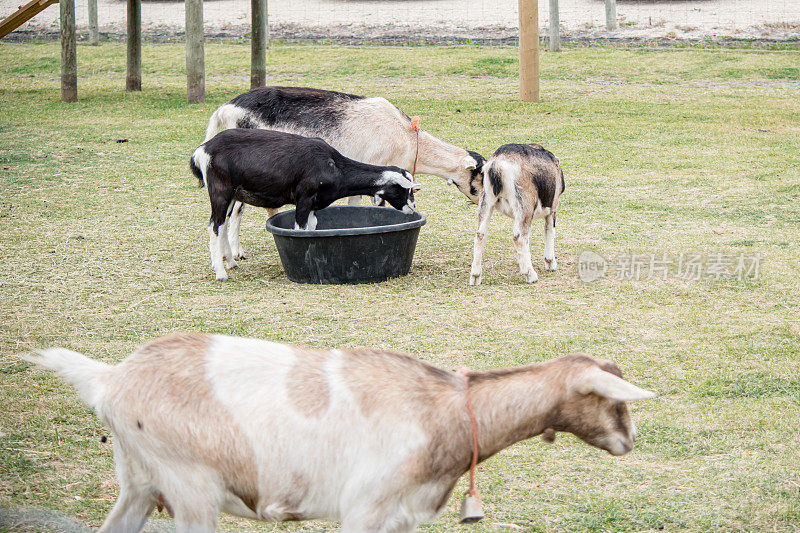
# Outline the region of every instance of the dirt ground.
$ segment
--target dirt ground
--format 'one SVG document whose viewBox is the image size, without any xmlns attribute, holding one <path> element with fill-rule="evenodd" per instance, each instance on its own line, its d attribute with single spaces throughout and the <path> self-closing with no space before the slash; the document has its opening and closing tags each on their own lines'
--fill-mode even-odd
<svg viewBox="0 0 800 533">
<path fill-rule="evenodd" d="M 512 42 L 517 34 L 518 0 L 268 0 L 271 37 L 292 40 L 374 41 L 379 42 L 410 41 L 430 42 L 468 40 L 479 42 Z M 800 0 L 618 0 L 617 7 L 619 30 L 605 30 L 605 9 L 602 0 L 561 0 L 559 17 L 562 31 L 566 38 L 578 40 L 657 40 L 750 39 L 770 41 L 800 40 Z M 246 0 L 205 0 L 204 5 L 205 26 L 208 38 L 237 38 L 249 34 L 250 3 Z M 142 7 L 143 32 L 148 39 L 167 40 L 181 37 L 184 26 L 184 7 L 182 1 L 144 0 Z M 119 38 L 125 34 L 126 3 L 122 0 L 98 0 L 100 30 L 104 37 Z M 58 34 L 58 6 L 51 6 L 6 38 L 17 39 Z M 86 0 L 77 0 L 77 30 L 82 33 L 89 32 Z M 542 34 L 546 33 L 549 22 L 549 2 L 539 0 L 539 15 Z M 5 17 L 14 12 L 23 0 L 0 0 L 0 17 Z"/>
</svg>

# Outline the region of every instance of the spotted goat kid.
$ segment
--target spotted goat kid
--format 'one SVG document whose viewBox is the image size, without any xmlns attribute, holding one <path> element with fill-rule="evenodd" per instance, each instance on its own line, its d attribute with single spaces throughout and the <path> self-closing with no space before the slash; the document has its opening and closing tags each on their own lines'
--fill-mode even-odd
<svg viewBox="0 0 800 533">
<path fill-rule="evenodd" d="M 459 374 L 438 368 L 406 355 L 380 350 L 311 350 L 254 339 L 198 334 L 174 334 L 149 343 L 114 367 L 65 349 L 47 350 L 27 358 L 61 374 L 112 430 L 119 496 L 100 532 L 137 532 L 156 506 L 164 506 L 174 517 L 178 532 L 211 532 L 216 528 L 219 512 L 266 521 L 321 519 L 341 520 L 343 532 L 411 532 L 419 522 L 433 519 L 443 510 L 460 476 L 469 470 L 473 452 L 472 426 L 467 405 L 467 392 L 475 415 L 480 462 L 518 441 L 540 435 L 550 442 L 557 431 L 569 432 L 615 456 L 625 454 L 634 447 L 635 430 L 625 402 L 652 397 L 652 393 L 626 382 L 615 364 L 580 353 L 522 367 Z"/>
<path fill-rule="evenodd" d="M 557 265 L 554 248 L 556 213 L 560 196 L 565 188 L 564 176 L 558 160 L 552 153 L 537 144 L 507 144 L 500 147 L 483 166 L 483 191 L 479 202 L 478 217 L 470 279 L 470 285 L 479 285 L 482 280 L 482 262 L 489 222 L 495 208 L 514 220 L 513 239 L 521 272 L 529 284 L 538 281 L 538 276 L 532 265 L 529 240 L 532 223 L 535 218 L 544 218 L 544 258 L 546 270 L 557 270 Z"/>
</svg>

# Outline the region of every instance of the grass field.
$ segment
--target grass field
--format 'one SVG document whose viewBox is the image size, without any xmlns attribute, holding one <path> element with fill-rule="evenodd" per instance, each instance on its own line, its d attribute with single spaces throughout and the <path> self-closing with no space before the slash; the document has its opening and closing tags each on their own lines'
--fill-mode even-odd
<svg viewBox="0 0 800 533">
<path fill-rule="evenodd" d="M 541 222 L 534 228 L 532 246 L 540 283 L 526 285 L 517 271 L 509 221 L 496 213 L 488 238 L 483 286 L 467 287 L 476 209 L 439 178 L 423 176 L 417 207 L 427 215 L 410 276 L 372 286 L 307 286 L 290 283 L 284 276 L 262 212 L 251 208 L 243 222 L 243 243 L 249 257 L 226 283 L 214 283 L 207 252 L 208 197 L 188 171 L 188 155 L 202 140 L 207 118 L 216 106 L 249 88 L 249 44 L 206 44 L 207 103 L 186 104 L 183 45 L 146 45 L 143 50 L 144 92 L 124 93 L 124 45 L 79 46 L 79 103 L 63 105 L 59 99 L 59 49 L 57 44 L 0 44 L 0 258 L 5 273 L 0 278 L 0 354 L 58 345 L 113 363 L 145 341 L 178 329 L 244 335 L 317 347 L 383 347 L 404 351 L 446 368 L 513 366 L 581 350 L 617 362 L 632 382 L 658 392 L 656 399 L 631 405 L 640 436 L 634 452 L 618 459 L 562 434 L 552 446 L 537 440 L 518 444 L 484 463 L 477 473 L 488 517 L 475 531 L 799 530 L 800 526 L 800 92 L 800 52 L 662 51 L 586 48 L 542 55 L 542 103 L 525 105 L 516 99 L 516 48 L 276 46 L 269 51 L 268 83 L 310 86 L 388 97 L 435 135 L 487 155 L 504 142 L 539 142 L 560 157 L 568 183 L 559 211 L 556 247 L 560 270 L 543 272 Z M 56 509 L 95 527 L 101 523 L 117 493 L 110 445 L 99 442 L 108 431 L 64 383 L 10 356 L 0 362 L 0 508 Z M 675 275 L 620 279 L 613 269 L 592 284 L 578 279 L 576 260 L 587 249 L 610 259 L 630 255 L 704 256 L 760 257 L 758 278 L 684 279 Z M 226 518 L 226 529 L 331 529 L 333 524 L 266 525 Z M 427 531 L 464 530 L 457 523 L 458 495 L 437 522 L 422 527 Z"/>
</svg>

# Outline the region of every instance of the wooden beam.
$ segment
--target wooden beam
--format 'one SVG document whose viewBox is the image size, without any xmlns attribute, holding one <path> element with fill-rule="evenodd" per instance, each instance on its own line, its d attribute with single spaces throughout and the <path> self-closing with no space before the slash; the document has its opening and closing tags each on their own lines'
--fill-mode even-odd
<svg viewBox="0 0 800 533">
<path fill-rule="evenodd" d="M 520 74 L 520 96 L 523 101 L 530 102 L 539 102 L 539 37 L 538 14 L 538 0 L 519 0 L 519 52 Z"/>
<path fill-rule="evenodd" d="M 266 82 L 266 65 L 267 33 L 267 0 L 251 0 L 251 89 L 265 86 Z"/>
<path fill-rule="evenodd" d="M 185 0 L 186 42 L 186 61 L 188 102 L 193 103 L 199 103 L 204 102 L 205 96 L 204 42 L 203 19 L 203 7 L 202 0 Z"/>
<path fill-rule="evenodd" d="M 142 87 L 141 70 L 141 0 L 127 0 L 127 56 L 126 79 L 126 91 L 141 91 Z"/>
<path fill-rule="evenodd" d="M 560 32 L 560 28 L 559 7 L 558 0 L 549 0 L 549 50 L 552 52 L 561 51 Z"/>
<path fill-rule="evenodd" d="M 18 10 L 4 19 L 0 23 L 0 38 L 2 38 L 39 13 L 49 6 L 58 2 L 58 0 L 33 0 L 22 6 L 20 6 Z"/>
<path fill-rule="evenodd" d="M 88 0 L 88 11 L 89 33 L 89 43 L 94 46 L 98 46 L 99 44 L 98 12 L 97 4 L 97 0 Z"/>
<path fill-rule="evenodd" d="M 77 101 L 77 63 L 76 42 L 75 19 L 75 0 L 61 0 L 60 5 L 61 58 L 61 98 L 63 102 L 73 102 Z"/>
</svg>

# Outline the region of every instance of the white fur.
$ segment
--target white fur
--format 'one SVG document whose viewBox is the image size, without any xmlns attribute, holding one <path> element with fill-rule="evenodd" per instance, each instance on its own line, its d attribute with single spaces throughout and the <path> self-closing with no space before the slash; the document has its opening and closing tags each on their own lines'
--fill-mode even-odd
<svg viewBox="0 0 800 533">
<path fill-rule="evenodd" d="M 207 186 L 206 179 L 207 172 L 210 162 L 210 155 L 206 151 L 202 145 L 194 151 L 193 156 L 195 163 L 201 172 L 203 178 L 203 182 L 204 186 Z"/>
<path fill-rule="evenodd" d="M 40 351 L 35 354 L 28 354 L 21 356 L 26 360 L 32 363 L 44 365 L 53 370 L 75 387 L 83 401 L 96 410 L 102 408 L 102 399 L 105 393 L 105 388 L 102 382 L 102 375 L 112 368 L 107 364 L 87 358 L 76 352 L 61 348 L 55 348 Z"/>
<path fill-rule="evenodd" d="M 215 278 L 219 281 L 227 281 L 228 277 L 223 264 L 223 253 L 221 248 L 220 235 L 222 232 L 222 225 L 219 229 L 219 233 L 214 233 L 213 223 L 208 224 L 209 244 L 209 253 L 211 258 L 212 268 L 215 273 Z"/>
<path fill-rule="evenodd" d="M 374 481 L 394 471 L 410 452 L 423 446 L 427 441 L 420 428 L 410 424 L 364 418 L 343 381 L 339 358 L 331 357 L 325 364 L 331 396 L 330 406 L 319 418 L 309 418 L 293 408 L 283 384 L 296 361 L 292 350 L 282 345 L 249 339 L 215 336 L 207 361 L 207 373 L 219 400 L 228 408 L 233 418 L 246 432 L 257 458 L 260 486 L 268 486 L 276 493 L 293 490 L 288 472 L 315 472 L 314 484 L 326 490 L 312 491 L 297 509 L 286 509 L 274 504 L 259 510 L 259 519 L 279 521 L 288 514 L 301 512 L 310 518 L 348 519 L 358 523 L 349 513 L 358 511 L 358 502 L 374 499 Z M 400 444 L 395 437 L 405 435 Z"/>
<path fill-rule="evenodd" d="M 312 231 L 316 229 L 317 224 L 317 220 L 315 216 L 313 209 L 309 214 L 307 222 L 305 226 L 301 228 L 295 221 L 294 228 L 296 230 Z"/>
<path fill-rule="evenodd" d="M 219 107 L 211 116 L 207 128 L 205 138 L 203 142 L 206 142 L 215 136 L 220 130 L 224 129 L 235 128 L 238 122 L 247 115 L 247 111 L 234 105 L 226 103 Z"/>
<path fill-rule="evenodd" d="M 581 381 L 576 384 L 577 391 L 582 394 L 586 394 L 593 393 L 606 398 L 621 402 L 637 401 L 652 398 L 654 393 L 640 388 L 608 372 L 604 371 L 598 367 L 592 367 L 587 369 Z"/>
</svg>

